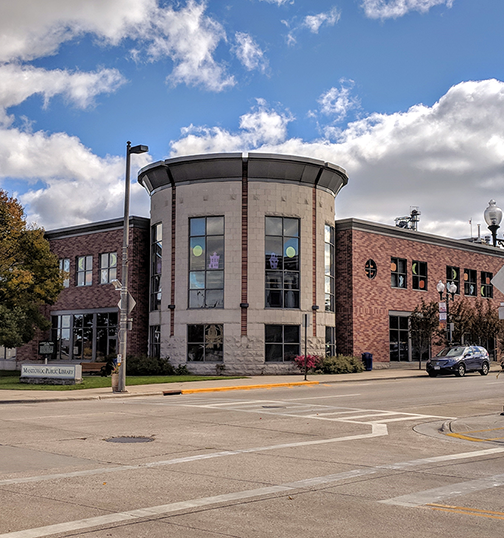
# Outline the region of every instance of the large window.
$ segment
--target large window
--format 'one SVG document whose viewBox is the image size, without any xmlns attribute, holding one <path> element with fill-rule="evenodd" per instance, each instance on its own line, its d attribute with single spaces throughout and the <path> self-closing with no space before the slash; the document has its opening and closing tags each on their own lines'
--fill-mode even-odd
<svg viewBox="0 0 504 538">
<path fill-rule="evenodd" d="M 493 273 L 481 271 L 481 296 L 487 298 L 493 298 L 493 286 L 491 282 L 493 275 Z"/>
<path fill-rule="evenodd" d="M 209 324 L 207 325 L 188 325 L 187 329 L 188 353 L 187 352 L 188 361 L 195 362 L 223 362 L 223 325 L 219 324 Z"/>
<path fill-rule="evenodd" d="M 477 296 L 477 274 L 476 270 L 468 269 L 464 269 L 464 292 L 466 296 Z"/>
<path fill-rule="evenodd" d="M 150 311 L 159 310 L 161 306 L 161 296 L 162 290 L 161 285 L 162 263 L 162 225 L 159 223 L 151 227 L 151 273 L 150 306 Z"/>
<path fill-rule="evenodd" d="M 459 267 L 451 266 L 447 266 L 446 269 L 446 282 L 452 282 L 457 286 L 456 295 L 460 294 L 460 269 Z"/>
<path fill-rule="evenodd" d="M 265 307 L 270 308 L 299 308 L 300 271 L 299 267 L 299 219 L 278 217 L 266 217 L 265 226 Z"/>
<path fill-rule="evenodd" d="M 390 354 L 390 361 L 409 361 L 409 331 L 408 329 L 409 321 L 407 316 L 393 315 L 389 315 L 389 332 Z"/>
<path fill-rule="evenodd" d="M 105 253 L 100 255 L 100 284 L 107 284 L 117 279 L 117 252 L 111 253 Z"/>
<path fill-rule="evenodd" d="M 335 284 L 335 265 L 334 261 L 335 245 L 335 240 L 334 227 L 325 224 L 325 311 L 334 312 L 335 306 L 334 294 Z"/>
<path fill-rule="evenodd" d="M 63 286 L 64 288 L 68 288 L 70 283 L 70 259 L 64 258 L 66 259 L 59 259 L 59 268 L 61 276 L 63 280 Z"/>
<path fill-rule="evenodd" d="M 397 258 L 391 258 L 391 287 L 396 288 L 406 288 L 407 286 L 406 259 Z"/>
<path fill-rule="evenodd" d="M 224 308 L 224 217 L 202 217 L 200 218 L 191 218 L 189 223 L 190 227 L 189 248 L 189 308 Z"/>
<path fill-rule="evenodd" d="M 280 362 L 293 361 L 296 356 L 300 355 L 300 326 L 296 325 L 265 325 L 265 362 Z"/>
<path fill-rule="evenodd" d="M 108 356 L 117 354 L 117 340 L 118 318 L 117 312 L 88 312 L 79 314 L 64 314 L 52 316 L 52 332 L 51 337 L 56 344 L 56 358 L 63 360 L 90 361 L 104 361 Z"/>
<path fill-rule="evenodd" d="M 412 263 L 412 289 L 417 290 L 427 291 L 427 287 L 428 282 L 427 275 L 427 262 L 418 261 L 414 260 Z"/>
<path fill-rule="evenodd" d="M 93 260 L 92 256 L 78 256 L 77 259 L 77 274 L 76 272 L 77 280 L 77 286 L 88 286 L 92 285 L 92 270 Z"/>
</svg>

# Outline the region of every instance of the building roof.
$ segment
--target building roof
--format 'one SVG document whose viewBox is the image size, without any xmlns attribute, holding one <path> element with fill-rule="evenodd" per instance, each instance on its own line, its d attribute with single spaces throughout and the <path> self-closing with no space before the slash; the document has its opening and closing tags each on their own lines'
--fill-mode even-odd
<svg viewBox="0 0 504 538">
<path fill-rule="evenodd" d="M 90 234 L 119 229 L 123 229 L 124 223 L 124 218 L 117 218 L 108 220 L 90 223 L 51 230 L 45 232 L 45 238 L 49 240 L 53 240 L 82 235 Z M 129 221 L 130 227 L 137 228 L 148 229 L 150 225 L 150 218 L 135 216 L 130 216 Z"/>
<path fill-rule="evenodd" d="M 456 249 L 504 258 L 504 249 L 483 243 L 472 241 L 465 239 L 455 239 L 414 230 L 357 219 L 351 218 L 335 220 L 336 231 L 356 230 L 368 233 L 378 234 L 410 241 L 415 241 L 448 248 Z"/>
<path fill-rule="evenodd" d="M 221 153 L 178 157 L 157 162 L 140 169 L 138 176 L 138 180 L 148 191 L 152 195 L 156 190 L 182 184 L 190 184 L 196 182 L 231 181 L 241 181 L 245 173 L 249 181 L 281 181 L 293 183 L 300 183 L 327 190 L 336 195 L 343 186 L 347 184 L 348 178 L 346 171 L 337 165 L 306 157 L 260 153 Z"/>
</svg>

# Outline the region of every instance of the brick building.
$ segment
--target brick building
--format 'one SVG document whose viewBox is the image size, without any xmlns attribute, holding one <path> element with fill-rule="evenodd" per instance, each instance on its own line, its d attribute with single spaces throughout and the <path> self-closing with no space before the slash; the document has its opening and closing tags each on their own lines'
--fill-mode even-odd
<svg viewBox="0 0 504 538">
<path fill-rule="evenodd" d="M 146 354 L 169 357 L 173 365 L 186 364 L 193 373 L 205 374 L 220 371 L 241 374 L 282 373 L 294 371 L 292 358 L 307 351 L 319 355 L 372 353 L 375 367 L 388 367 L 391 361 L 410 361 L 418 358 L 409 334 L 408 317 L 421 300 L 438 302 L 437 281 L 456 283 L 456 296 L 490 301 L 496 310 L 504 296 L 490 282 L 504 264 L 504 250 L 479 242 L 451 239 L 403 228 L 350 219 L 335 221 L 334 200 L 347 181 L 346 171 L 335 165 L 309 158 L 253 153 L 246 155 L 235 153 L 174 158 L 152 164 L 139 171 L 139 181 L 151 195 L 151 218 L 130 217 L 129 268 L 128 289 L 136 302 L 128 341 L 128 354 Z M 49 231 L 46 235 L 65 275 L 65 288 L 56 304 L 46 309 L 53 327 L 50 333 L 39 337 L 57 342 L 57 361 L 100 361 L 118 351 L 119 294 L 110 281 L 120 279 L 123 219 L 113 220 Z M 37 340 L 17 351 L 17 364 L 37 356 Z M 495 342 L 488 342 L 490 352 Z"/>
<path fill-rule="evenodd" d="M 38 352 L 37 341 L 50 339 L 56 343 L 56 355 L 52 360 L 85 362 L 90 361 L 103 361 L 107 355 L 116 355 L 119 323 L 118 314 L 118 304 L 120 296 L 111 282 L 115 279 L 121 279 L 121 264 L 123 236 L 123 218 L 45 232 L 52 251 L 60 259 L 60 267 L 65 276 L 64 287 L 56 304 L 46 308 L 45 314 L 50 317 L 52 328 L 49 334 L 40 335 L 38 339 L 17 350 L 17 363 L 35 358 Z M 131 216 L 128 256 L 129 262 L 129 279 L 128 288 L 137 304 L 131 313 L 133 330 L 128 334 L 128 354 L 147 353 L 148 321 L 149 252 L 149 219 Z"/>
<path fill-rule="evenodd" d="M 454 282 L 457 286 L 456 297 L 465 297 L 474 302 L 480 298 L 491 302 L 497 310 L 504 295 L 489 282 L 504 265 L 504 250 L 479 242 L 446 238 L 395 226 L 388 226 L 355 219 L 336 220 L 336 328 L 338 353 L 359 355 L 364 352 L 371 352 L 376 366 L 386 366 L 391 361 L 405 361 L 419 359 L 410 342 L 408 327 L 408 317 L 423 298 L 425 302 L 440 301 L 436 286 L 440 279 L 443 283 Z M 489 352 L 493 351 L 494 342 L 488 342 Z"/>
</svg>

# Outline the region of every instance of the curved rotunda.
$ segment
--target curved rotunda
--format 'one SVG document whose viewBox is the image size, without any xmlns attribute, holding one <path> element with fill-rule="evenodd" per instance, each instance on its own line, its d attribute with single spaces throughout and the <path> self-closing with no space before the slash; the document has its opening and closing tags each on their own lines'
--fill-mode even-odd
<svg viewBox="0 0 504 538">
<path fill-rule="evenodd" d="M 293 371 L 293 357 L 305 352 L 305 333 L 308 352 L 322 355 L 333 350 L 335 345 L 335 255 L 334 198 L 349 179 L 344 169 L 332 164 L 304 157 L 255 153 L 231 153 L 180 157 L 154 163 L 140 170 L 138 179 L 151 196 L 151 239 L 149 345 L 151 353 L 170 358 L 172 365 L 186 364 L 192 372 L 200 374 L 220 372 L 246 374 L 273 374 Z"/>
</svg>

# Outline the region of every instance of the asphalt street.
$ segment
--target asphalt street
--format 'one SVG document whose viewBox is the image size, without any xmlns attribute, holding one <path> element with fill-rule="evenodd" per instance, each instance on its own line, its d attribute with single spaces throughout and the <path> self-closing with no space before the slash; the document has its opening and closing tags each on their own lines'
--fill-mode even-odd
<svg viewBox="0 0 504 538">
<path fill-rule="evenodd" d="M 63 393 L 56 401 L 53 394 L 30 399 L 30 393 L 14 398 L 1 395 L 0 436 L 0 538 L 34 538 L 43 536 L 130 537 L 314 537 L 477 537 L 501 538 L 504 528 L 504 454 L 503 377 L 473 375 L 432 379 L 419 371 L 376 371 L 353 375 L 303 379 L 249 379 L 223 383 L 177 387 L 128 388 L 126 395 L 101 392 L 90 394 Z"/>
</svg>

